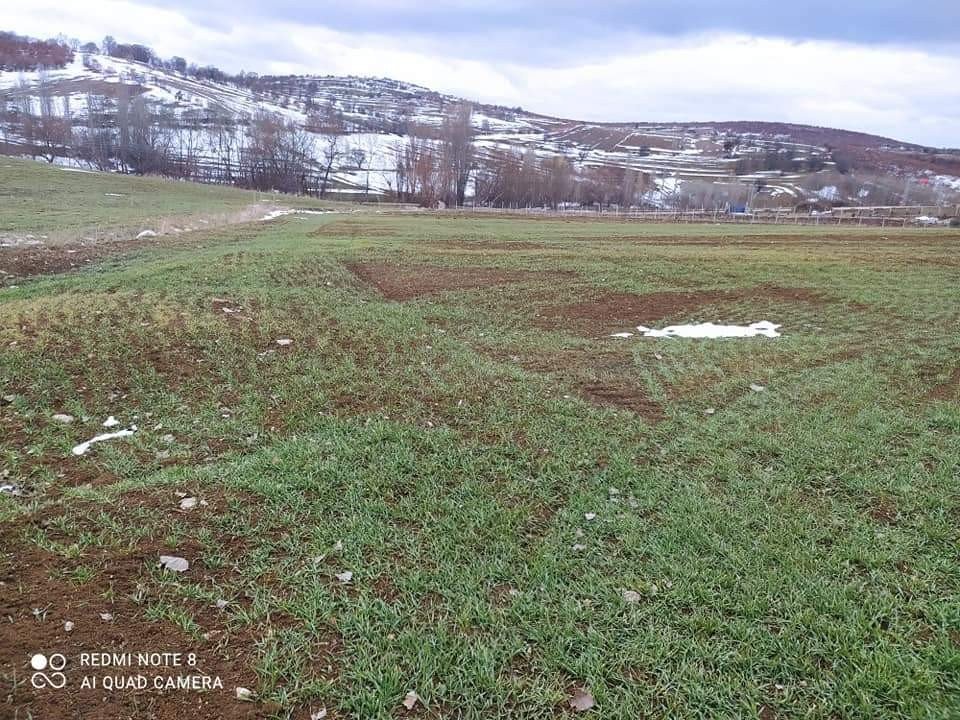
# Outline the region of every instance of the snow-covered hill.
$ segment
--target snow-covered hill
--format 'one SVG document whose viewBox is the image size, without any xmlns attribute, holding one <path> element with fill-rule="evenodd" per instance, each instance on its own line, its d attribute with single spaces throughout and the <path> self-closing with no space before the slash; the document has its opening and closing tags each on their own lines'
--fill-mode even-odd
<svg viewBox="0 0 960 720">
<path fill-rule="evenodd" d="M 93 127 L 91 120 L 115 126 L 137 98 L 147 102 L 156 122 L 176 129 L 175 150 L 200 164 L 215 164 L 224 144 L 223 127 L 234 128 L 229 141 L 241 147 L 247 140 L 244 131 L 259 113 L 271 113 L 309 132 L 317 164 L 323 165 L 331 154 L 330 182 L 342 193 L 388 193 L 395 189 L 397 157 L 412 136 L 434 139 L 450 109 L 463 100 L 411 84 L 389 79 L 315 76 L 261 77 L 245 83 L 220 83 L 106 55 L 78 53 L 67 67 L 39 72 L 0 72 L 0 139 L 9 153 L 25 143 L 15 119 L 25 114 L 67 116 L 77 128 Z M 475 103 L 471 121 L 479 161 L 508 153 L 532 154 L 537 158 L 564 157 L 576 168 L 632 170 L 651 179 L 650 202 L 663 205 L 682 183 L 714 184 L 754 183 L 758 194 L 783 204 L 822 196 L 824 188 L 837 186 L 817 177 L 836 171 L 838 161 L 889 174 L 927 179 L 927 184 L 955 193 L 960 173 L 960 154 L 940 153 L 882 138 L 821 128 L 760 123 L 608 124 L 576 122 L 503 107 Z M 80 163 L 74 153 L 54 160 L 63 163 Z"/>
</svg>

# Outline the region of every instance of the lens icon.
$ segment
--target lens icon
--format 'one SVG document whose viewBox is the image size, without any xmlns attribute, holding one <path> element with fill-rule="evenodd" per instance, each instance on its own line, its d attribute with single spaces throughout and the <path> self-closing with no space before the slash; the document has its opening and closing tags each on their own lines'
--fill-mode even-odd
<svg viewBox="0 0 960 720">
<path fill-rule="evenodd" d="M 60 653 L 53 653 L 48 657 L 41 653 L 35 653 L 30 660 L 30 664 L 34 671 L 30 679 L 34 688 L 40 689 L 44 688 L 61 689 L 65 687 L 67 679 L 65 673 L 61 672 L 67 665 L 66 657 Z M 43 672 L 47 670 L 52 672 Z"/>
</svg>

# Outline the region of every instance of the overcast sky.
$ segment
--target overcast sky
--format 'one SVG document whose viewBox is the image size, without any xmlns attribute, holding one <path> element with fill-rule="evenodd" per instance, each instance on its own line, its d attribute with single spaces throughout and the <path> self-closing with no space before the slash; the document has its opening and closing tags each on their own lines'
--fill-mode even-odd
<svg viewBox="0 0 960 720">
<path fill-rule="evenodd" d="M 592 2 L 504 0 L 429 2 L 425 0 L 345 0 L 307 4 L 290 0 L 29 0 L 4 7 L 3 29 L 47 38 L 58 33 L 99 42 L 105 34 L 149 45 L 161 56 L 179 55 L 199 64 L 213 64 L 230 71 L 371 75 L 400 79 L 468 98 L 578 119 L 613 121 L 724 120 L 775 120 L 853 129 L 936 146 L 960 147 L 960 2 L 953 0 L 806 0 L 799 2 L 740 0 L 596 0 Z"/>
</svg>

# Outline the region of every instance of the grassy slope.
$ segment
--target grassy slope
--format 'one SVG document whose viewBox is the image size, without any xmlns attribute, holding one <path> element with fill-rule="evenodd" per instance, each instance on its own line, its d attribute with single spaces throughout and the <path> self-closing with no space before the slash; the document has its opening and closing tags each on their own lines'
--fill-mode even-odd
<svg viewBox="0 0 960 720">
<path fill-rule="evenodd" d="M 960 711 L 960 613 L 957 542 L 960 405 L 956 396 L 926 397 L 958 364 L 955 234 L 894 237 L 798 232 L 796 242 L 767 243 L 770 228 L 644 227 L 610 223 L 374 216 L 294 218 L 210 234 L 203 249 L 145 251 L 81 274 L 35 281 L 0 293 L 0 381 L 17 399 L 0 411 L 11 432 L 1 440 L 3 467 L 37 493 L 27 502 L 0 497 L 0 517 L 11 529 L 7 552 L 49 552 L 49 574 L 108 605 L 120 600 L 103 589 L 118 557 L 133 557 L 141 586 L 135 594 L 142 623 L 173 621 L 213 660 L 218 649 L 201 634 L 213 628 L 245 640 L 253 687 L 295 718 L 322 704 L 346 717 L 391 717 L 410 687 L 445 717 L 553 717 L 575 687 L 588 687 L 597 699 L 596 717 L 955 718 Z M 831 302 L 735 301 L 664 319 L 781 320 L 787 334 L 777 341 L 617 341 L 540 328 L 535 313 L 605 288 L 633 292 L 753 287 L 765 283 L 822 291 Z M 344 260 L 573 272 L 566 280 L 530 278 L 505 290 L 454 292 L 404 303 L 386 302 L 343 268 Z M 662 402 L 667 419 L 655 424 L 629 412 L 599 408 L 580 399 L 574 384 L 584 377 L 608 381 L 612 373 Z M 102 445 L 82 459 L 69 457 L 70 445 L 95 433 L 107 413 L 144 428 L 131 440 Z M 145 546 L 189 555 L 191 570 L 176 578 L 153 569 Z M 677 245 L 676 237 L 742 238 L 746 231 L 757 244 Z M 233 299 L 249 319 L 232 320 L 211 306 L 211 297 Z M 210 507 L 179 514 L 177 491 L 212 500 Z M 49 419 L 56 411 L 92 418 L 63 427 Z M 346 568 L 355 574 L 347 589 L 332 576 Z M 221 614 L 208 609 L 218 597 L 232 602 Z M 624 603 L 623 588 L 640 592 L 640 603 Z M 516 359 L 543 359 L 541 373 Z M 289 351 L 273 344 L 279 336 L 295 340 Z M 49 622 L 68 620 L 54 602 Z M 676 236 L 640 244 L 623 238 Z"/>
<path fill-rule="evenodd" d="M 221 186 L 172 181 L 154 177 L 137 177 L 105 173 L 77 172 L 37 162 L 0 156 L 0 236 L 44 233 L 77 240 L 82 235 L 96 235 L 98 231 L 123 227 L 134 229 L 148 228 L 161 219 L 185 219 L 193 216 L 237 212 L 260 200 L 272 200 L 275 196 Z M 313 206 L 316 201 L 300 199 L 297 205 Z"/>
</svg>

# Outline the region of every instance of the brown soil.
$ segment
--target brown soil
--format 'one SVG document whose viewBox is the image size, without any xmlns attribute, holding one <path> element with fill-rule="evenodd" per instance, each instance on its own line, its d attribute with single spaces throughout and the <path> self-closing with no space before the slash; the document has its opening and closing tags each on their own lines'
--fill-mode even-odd
<svg viewBox="0 0 960 720">
<path fill-rule="evenodd" d="M 5 284 L 15 282 L 17 278 L 36 275 L 62 272 L 75 269 L 94 260 L 87 251 L 81 247 L 67 247 L 61 250 L 54 251 L 38 246 L 32 246 L 27 248 L 7 249 L 0 252 L 0 278 Z"/>
<path fill-rule="evenodd" d="M 444 249 L 474 251 L 481 253 L 492 250 L 506 250 L 510 251 L 533 250 L 552 250 L 562 252 L 570 251 L 568 247 L 537 242 L 525 241 L 491 241 L 451 240 L 440 240 L 424 243 L 430 246 Z"/>
<path fill-rule="evenodd" d="M 931 400 L 949 401 L 960 399 L 960 367 L 954 368 L 950 376 L 945 382 L 935 385 L 929 392 L 927 397 Z"/>
<path fill-rule="evenodd" d="M 398 234 L 397 230 L 387 227 L 380 227 L 368 225 L 352 219 L 322 224 L 319 228 L 306 233 L 310 237 L 340 237 L 344 236 L 369 238 L 376 237 L 396 237 Z"/>
<path fill-rule="evenodd" d="M 514 596 L 510 593 L 513 589 L 509 584 L 503 583 L 498 583 L 488 592 L 489 601 L 494 607 L 501 608 L 508 606 Z"/>
<path fill-rule="evenodd" d="M 899 518 L 899 513 L 897 507 L 891 499 L 886 497 L 877 497 L 871 501 L 868 510 L 869 516 L 874 520 L 883 524 L 892 525 L 897 523 Z"/>
<path fill-rule="evenodd" d="M 758 716 L 760 720 L 774 720 L 778 717 L 776 711 L 769 705 L 765 704 L 760 707 L 758 712 Z"/>
<path fill-rule="evenodd" d="M 110 559 L 109 575 L 81 585 L 51 577 L 59 558 L 22 541 L 13 540 L 5 532 L 1 576 L 7 590 L 0 601 L 0 612 L 5 620 L 0 626 L 0 666 L 5 677 L 17 677 L 20 683 L 3 697 L 0 712 L 4 717 L 79 717 L 92 719 L 141 718 L 153 720 L 172 720 L 184 717 L 244 719 L 264 717 L 263 708 L 257 703 L 240 703 L 235 698 L 235 687 L 257 688 L 247 642 L 237 648 L 236 638 L 219 629 L 218 642 L 193 639 L 168 622 L 148 622 L 143 615 L 144 609 L 132 600 L 141 572 L 159 556 L 159 548 L 143 548 Z M 220 677 L 223 688 L 203 692 L 180 690 L 115 690 L 81 688 L 82 678 L 117 674 L 165 677 L 198 674 Z M 197 653 L 196 668 L 97 668 L 81 666 L 81 653 L 122 653 L 155 652 Z M 36 653 L 62 653 L 66 658 L 66 687 L 60 690 L 32 687 L 30 658 Z M 68 620 L 76 624 L 68 634 L 63 625 Z M 99 613 L 111 613 L 113 621 L 104 621 Z"/>
<path fill-rule="evenodd" d="M 690 313 L 704 306 L 724 302 L 734 302 L 756 300 L 823 305 L 827 300 L 817 293 L 803 288 L 786 288 L 775 286 L 760 286 L 755 288 L 732 290 L 716 290 L 693 292 L 663 292 L 641 295 L 618 292 L 605 293 L 591 300 L 569 305 L 548 308 L 539 315 L 538 324 L 548 329 L 567 328 L 589 336 L 632 328 L 639 323 L 654 322 L 669 317 L 673 318 Z"/>
<path fill-rule="evenodd" d="M 157 245 L 157 238 L 145 238 L 140 240 L 131 239 L 96 243 L 69 243 L 60 245 L 5 248 L 0 251 L 0 283 L 12 284 L 21 278 L 72 271 L 108 257 L 137 248 Z"/>
<path fill-rule="evenodd" d="M 533 280 L 541 280 L 557 274 L 474 266 L 460 268 L 425 265 L 410 265 L 398 266 L 387 263 L 369 262 L 346 263 L 346 268 L 362 281 L 376 288 L 384 298 L 390 300 L 405 301 L 448 291 L 469 291 L 501 286 Z"/>
<path fill-rule="evenodd" d="M 199 245 L 208 232 L 217 228 L 249 222 L 265 209 L 255 205 L 242 210 L 204 218 L 208 221 L 194 231 L 177 233 L 160 231 L 156 237 L 139 238 L 130 237 L 127 230 L 108 232 L 106 239 L 94 240 L 80 240 L 76 237 L 41 245 L 16 246 L 0 248 L 0 285 L 15 284 L 20 279 L 40 275 L 67 272 L 119 254 L 147 247 L 178 247 Z M 198 218 L 184 218 L 182 225 L 191 225 Z M 169 218 L 166 224 L 173 222 Z M 151 224 L 145 220 L 144 225 Z"/>
<path fill-rule="evenodd" d="M 662 421 L 665 416 L 662 407 L 648 395 L 641 383 L 629 381 L 633 371 L 633 363 L 628 352 L 592 352 L 579 349 L 558 352 L 539 352 L 495 353 L 494 357 L 499 361 L 517 364 L 529 371 L 554 376 L 568 383 L 574 392 L 585 400 L 599 407 L 628 410 L 637 413 L 650 422 Z"/>
<path fill-rule="evenodd" d="M 664 416 L 663 409 L 657 402 L 650 398 L 640 386 L 624 382 L 581 382 L 576 387 L 579 393 L 593 404 L 603 407 L 610 407 L 629 410 L 649 420 L 655 421 L 662 420 Z"/>
<path fill-rule="evenodd" d="M 6 526 L 0 532 L 0 608 L 0 675 L 18 680 L 0 700 L 0 717 L 10 717 L 175 720 L 188 716 L 213 720 L 267 718 L 283 709 L 269 702 L 238 702 L 236 687 L 258 688 L 255 666 L 256 641 L 265 633 L 269 634 L 281 618 L 269 618 L 265 627 L 228 624 L 229 614 L 204 603 L 170 597 L 165 600 L 182 606 L 200 627 L 201 637 L 193 637 L 167 620 L 153 621 L 145 616 L 147 603 L 165 592 L 152 581 L 150 569 L 162 554 L 179 554 L 192 562 L 185 579 L 203 586 L 223 583 L 217 572 L 209 572 L 196 560 L 201 545 L 185 537 L 174 549 L 162 543 L 170 527 L 156 525 L 136 547 L 88 545 L 81 558 L 69 558 L 42 550 L 26 538 L 40 528 L 55 542 L 68 544 L 74 539 L 58 528 L 59 506 L 51 506 Z M 159 512 L 179 526 L 187 525 L 194 536 L 213 512 L 225 512 L 231 498 L 213 489 L 196 494 L 210 504 L 188 512 L 177 511 L 177 497 L 169 492 L 137 491 L 125 494 L 117 505 L 117 513 L 130 508 Z M 140 688 L 109 691 L 101 687 L 106 675 L 145 676 L 150 684 L 154 679 L 194 675 L 219 677 L 223 687 L 206 690 Z M 185 654 L 180 667 L 121 667 L 101 668 L 82 665 L 81 653 L 177 652 Z M 37 653 L 65 655 L 67 686 L 62 690 L 32 687 L 30 658 Z M 336 676 L 342 641 L 334 634 L 315 643 L 313 665 L 318 680 Z M 94 511 L 78 506 L 71 509 L 81 530 L 95 532 Z M 96 576 L 84 584 L 65 579 L 64 574 L 81 566 L 96 569 Z M 84 676 L 98 678 L 98 688 L 80 687 Z M 186 653 L 197 655 L 194 668 L 186 664 Z M 64 622 L 73 621 L 75 627 L 68 634 Z M 295 709 L 294 718 L 304 714 L 305 709 Z M 100 613 L 110 613 L 113 619 L 103 620 Z"/>
</svg>

